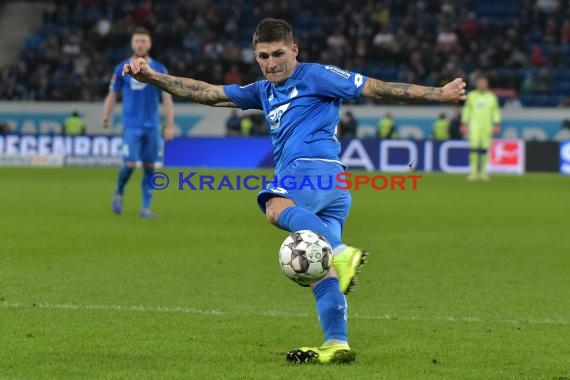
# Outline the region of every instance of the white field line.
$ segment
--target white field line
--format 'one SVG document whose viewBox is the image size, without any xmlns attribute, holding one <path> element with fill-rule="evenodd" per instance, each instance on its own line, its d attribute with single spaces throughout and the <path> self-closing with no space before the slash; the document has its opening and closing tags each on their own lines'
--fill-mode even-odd
<svg viewBox="0 0 570 380">
<path fill-rule="evenodd" d="M 0 300 L 0 309 L 22 309 L 27 308 L 59 310 L 77 310 L 81 311 L 96 310 L 130 312 L 144 312 L 167 313 L 218 316 L 251 316 L 274 317 L 316 317 L 316 315 L 312 315 L 305 313 L 298 313 L 283 311 L 268 310 L 264 311 L 252 310 L 248 311 L 192 308 L 180 306 L 163 306 L 149 307 L 141 305 L 132 306 L 116 305 L 95 305 L 38 303 L 33 304 L 4 302 Z M 535 325 L 561 325 L 565 326 L 570 325 L 568 320 L 553 318 L 531 318 L 509 319 L 487 319 L 479 317 L 469 316 L 457 317 L 459 316 L 444 316 L 440 315 L 423 317 L 421 316 L 401 316 L 393 314 L 375 315 L 367 315 L 356 313 L 349 316 L 353 319 L 391 321 L 410 321 L 425 322 L 436 321 L 453 322 L 476 323 L 488 323 L 518 325 L 528 324 Z"/>
</svg>

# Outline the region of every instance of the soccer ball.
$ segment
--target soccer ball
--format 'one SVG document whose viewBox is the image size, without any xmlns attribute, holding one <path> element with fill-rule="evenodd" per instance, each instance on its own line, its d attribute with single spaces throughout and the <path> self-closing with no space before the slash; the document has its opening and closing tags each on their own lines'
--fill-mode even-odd
<svg viewBox="0 0 570 380">
<path fill-rule="evenodd" d="M 279 260 L 281 269 L 286 276 L 295 282 L 302 286 L 307 286 L 323 278 L 328 271 L 332 262 L 332 248 L 326 239 L 322 236 L 314 232 L 307 230 L 302 230 L 290 234 L 284 241 L 281 246 L 279 253 Z"/>
</svg>

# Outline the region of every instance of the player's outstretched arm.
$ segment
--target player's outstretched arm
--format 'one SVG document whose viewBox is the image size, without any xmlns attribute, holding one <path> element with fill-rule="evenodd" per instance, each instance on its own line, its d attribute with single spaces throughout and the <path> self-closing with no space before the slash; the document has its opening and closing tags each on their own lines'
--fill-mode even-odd
<svg viewBox="0 0 570 380">
<path fill-rule="evenodd" d="M 113 92 L 114 91 L 109 91 L 109 92 L 105 99 L 103 109 L 103 118 L 102 122 L 103 124 L 103 128 L 108 128 L 109 126 L 110 119 L 112 112 L 117 100 L 117 93 Z"/>
<path fill-rule="evenodd" d="M 386 82 L 372 78 L 369 78 L 366 82 L 361 96 L 382 100 L 416 101 L 457 102 L 466 99 L 465 90 L 466 84 L 461 78 L 457 78 L 442 87 L 429 87 L 411 84 Z"/>
<path fill-rule="evenodd" d="M 130 75 L 138 81 L 151 84 L 175 96 L 190 99 L 198 103 L 219 107 L 237 107 L 227 96 L 224 91 L 222 86 L 217 86 L 204 82 L 187 78 L 178 77 L 157 72 L 152 69 L 144 58 L 138 58 L 128 64 L 125 64 L 123 68 L 123 75 Z"/>
</svg>

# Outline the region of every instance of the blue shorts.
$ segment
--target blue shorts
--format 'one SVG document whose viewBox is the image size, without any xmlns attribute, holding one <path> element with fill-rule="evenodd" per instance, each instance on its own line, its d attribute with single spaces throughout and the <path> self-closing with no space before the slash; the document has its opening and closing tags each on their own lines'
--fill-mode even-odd
<svg viewBox="0 0 570 380">
<path fill-rule="evenodd" d="M 155 163 L 160 157 L 162 153 L 162 138 L 159 128 L 126 128 L 123 132 L 122 159 L 126 162 L 136 162 L 140 161 L 144 163 Z"/>
<path fill-rule="evenodd" d="M 298 206 L 306 209 L 314 213 L 322 219 L 325 224 L 334 229 L 340 234 L 350 210 L 352 199 L 349 190 L 341 190 L 337 188 L 336 175 L 345 171 L 344 167 L 339 163 L 316 160 L 297 160 L 276 174 L 277 180 L 269 185 L 257 195 L 257 203 L 264 214 L 266 210 L 266 202 L 271 198 L 277 196 L 291 199 Z M 345 187 L 346 184 L 339 184 Z"/>
</svg>

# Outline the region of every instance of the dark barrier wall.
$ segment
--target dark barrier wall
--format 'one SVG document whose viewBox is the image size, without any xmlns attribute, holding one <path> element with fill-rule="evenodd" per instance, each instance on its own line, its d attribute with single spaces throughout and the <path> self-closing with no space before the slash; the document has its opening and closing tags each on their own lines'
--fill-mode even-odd
<svg viewBox="0 0 570 380">
<path fill-rule="evenodd" d="M 560 164 L 560 142 L 526 142 L 526 161 L 525 170 L 529 172 L 558 172 Z"/>
</svg>

